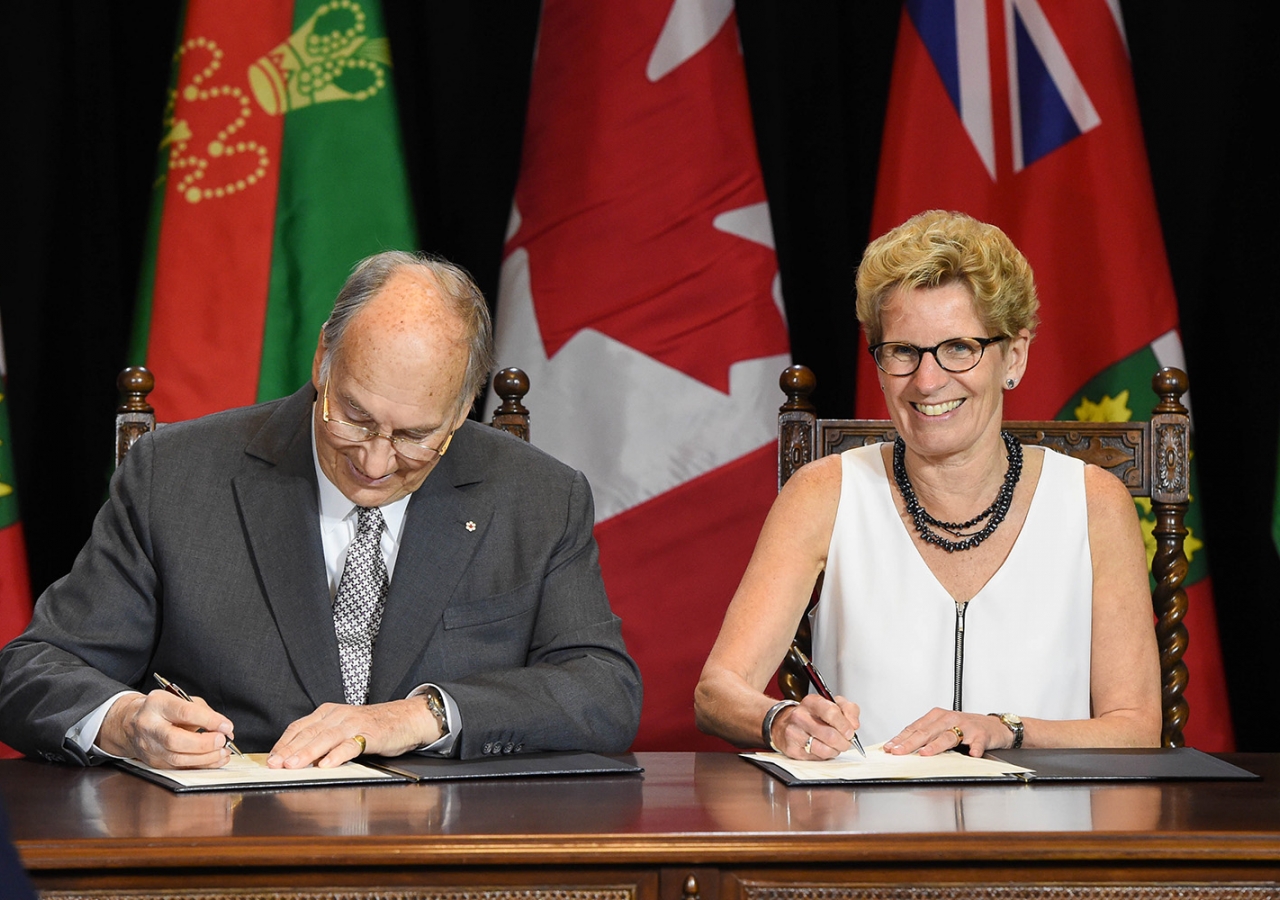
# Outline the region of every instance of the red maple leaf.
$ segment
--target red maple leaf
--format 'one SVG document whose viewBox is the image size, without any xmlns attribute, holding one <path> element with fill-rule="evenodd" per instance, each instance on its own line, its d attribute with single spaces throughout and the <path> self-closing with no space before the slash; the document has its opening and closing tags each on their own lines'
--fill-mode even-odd
<svg viewBox="0 0 1280 900">
<path fill-rule="evenodd" d="M 708 44 L 656 82 L 648 79 L 645 68 L 663 27 L 670 2 L 605 3 L 546 0 L 533 76 L 520 183 L 515 199 L 521 223 L 507 245 L 528 250 L 535 308 L 549 358 L 581 329 L 592 328 L 727 393 L 732 362 L 789 352 L 785 324 L 771 296 L 777 261 L 772 248 L 715 228 L 715 216 L 765 201 L 733 16 Z"/>
</svg>

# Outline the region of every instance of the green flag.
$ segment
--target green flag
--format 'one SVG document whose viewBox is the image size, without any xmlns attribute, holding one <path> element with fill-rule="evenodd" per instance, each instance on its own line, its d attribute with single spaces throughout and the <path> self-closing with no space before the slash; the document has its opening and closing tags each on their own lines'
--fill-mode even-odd
<svg viewBox="0 0 1280 900">
<path fill-rule="evenodd" d="M 308 379 L 319 329 L 354 262 L 383 249 L 415 249 L 416 238 L 392 85 L 390 55 L 378 0 L 311 0 L 266 4 L 253 0 L 189 0 L 177 51 L 153 205 L 153 218 L 140 292 L 132 358 L 151 367 L 158 381 L 151 399 L 161 420 L 184 419 L 289 393 Z"/>
<path fill-rule="evenodd" d="M 9 430 L 5 378 L 5 361 L 3 347 L 3 334 L 0 330 L 0 647 L 16 636 L 28 625 L 32 609 L 32 601 L 23 533 L 19 517 L 12 457 L 9 446 Z M 0 744 L 0 759 L 18 755 L 4 744 Z"/>
</svg>

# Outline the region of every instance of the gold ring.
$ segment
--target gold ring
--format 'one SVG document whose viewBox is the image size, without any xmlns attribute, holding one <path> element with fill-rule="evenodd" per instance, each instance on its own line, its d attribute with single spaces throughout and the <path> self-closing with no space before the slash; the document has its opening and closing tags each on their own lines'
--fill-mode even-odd
<svg viewBox="0 0 1280 900">
<path fill-rule="evenodd" d="M 963 744 L 964 740 L 964 734 L 959 726 L 953 726 L 950 730 L 956 735 L 957 741 L 957 745 Z"/>
<path fill-rule="evenodd" d="M 358 755 L 362 755 L 365 753 L 367 744 L 366 739 L 362 734 L 356 734 L 351 738 L 359 747 L 359 751 Z"/>
<path fill-rule="evenodd" d="M 803 749 L 806 754 L 811 754 L 812 752 L 813 737 L 811 734 L 807 739 L 804 745 Z"/>
</svg>

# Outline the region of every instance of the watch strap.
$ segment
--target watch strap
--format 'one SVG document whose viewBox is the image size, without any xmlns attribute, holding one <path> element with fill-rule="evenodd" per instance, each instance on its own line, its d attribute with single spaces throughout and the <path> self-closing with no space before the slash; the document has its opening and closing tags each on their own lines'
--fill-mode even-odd
<svg viewBox="0 0 1280 900">
<path fill-rule="evenodd" d="M 1010 730 L 1013 736 L 1013 743 L 1010 749 L 1021 749 L 1024 738 L 1024 725 L 1020 718 L 1009 713 L 990 713 L 988 714 L 999 719 L 1003 725 Z"/>
<path fill-rule="evenodd" d="M 447 715 L 442 697 L 438 689 L 430 688 L 423 693 L 428 709 L 436 719 L 440 732 L 440 738 L 448 735 L 450 731 Z"/>
</svg>

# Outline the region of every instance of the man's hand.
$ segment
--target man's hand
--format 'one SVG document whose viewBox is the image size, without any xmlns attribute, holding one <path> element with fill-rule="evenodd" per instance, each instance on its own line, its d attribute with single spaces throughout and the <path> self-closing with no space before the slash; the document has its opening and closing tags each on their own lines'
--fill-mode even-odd
<svg viewBox="0 0 1280 900">
<path fill-rule="evenodd" d="M 234 726 L 230 720 L 213 710 L 199 696 L 187 701 L 163 690 L 155 690 L 146 695 L 130 694 L 120 697 L 107 712 L 95 742 L 100 749 L 115 756 L 133 758 L 157 768 L 216 768 L 225 765 L 231 755 L 227 745 L 234 737 Z"/>
<path fill-rule="evenodd" d="M 314 764 L 320 767 L 332 767 L 350 760 L 364 752 L 386 756 L 395 756 L 434 742 L 441 736 L 438 723 L 428 708 L 425 697 L 416 696 L 407 699 L 362 706 L 323 704 L 314 712 L 290 724 L 269 754 L 268 765 L 273 768 L 299 768 Z M 364 748 L 355 738 L 358 734 L 366 740 Z"/>
</svg>

